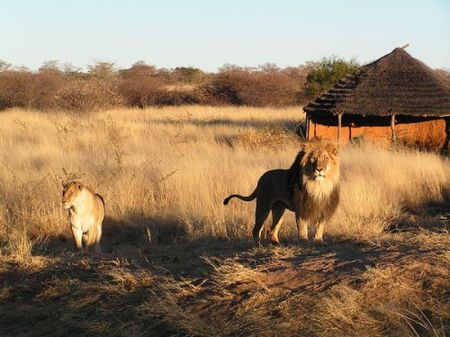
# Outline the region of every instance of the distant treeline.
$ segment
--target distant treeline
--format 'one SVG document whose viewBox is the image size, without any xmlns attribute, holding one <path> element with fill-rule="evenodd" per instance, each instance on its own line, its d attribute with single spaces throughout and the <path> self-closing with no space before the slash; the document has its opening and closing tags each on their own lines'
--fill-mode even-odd
<svg viewBox="0 0 450 337">
<path fill-rule="evenodd" d="M 178 67 L 174 69 L 162 69 L 139 61 L 128 69 L 117 69 L 113 63 L 99 62 L 89 66 L 86 72 L 69 64 L 60 65 L 57 61 L 46 62 L 37 72 L 23 67 L 15 67 L 0 60 L 0 109 L 19 107 L 46 110 L 59 109 L 79 111 L 101 110 L 121 106 L 144 108 L 150 106 L 181 105 L 188 104 L 221 105 L 272 106 L 276 107 L 301 104 L 331 87 L 342 77 L 356 69 L 359 65 L 353 60 L 348 61 L 332 56 L 316 63 L 312 62 L 296 67 L 280 68 L 273 64 L 268 64 L 255 68 L 225 65 L 216 73 L 207 73 L 197 68 L 189 67 Z"/>
</svg>

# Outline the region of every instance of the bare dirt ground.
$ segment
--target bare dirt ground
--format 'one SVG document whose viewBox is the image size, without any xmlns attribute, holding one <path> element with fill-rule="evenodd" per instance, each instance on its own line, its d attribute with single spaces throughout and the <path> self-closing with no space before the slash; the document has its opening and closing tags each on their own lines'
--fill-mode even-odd
<svg viewBox="0 0 450 337">
<path fill-rule="evenodd" d="M 449 330 L 450 251 L 448 234 L 412 233 L 391 234 L 374 242 L 364 242 L 329 236 L 323 246 L 288 242 L 279 247 L 253 248 L 251 241 L 202 240 L 169 244 L 159 244 L 138 248 L 134 245 L 117 247 L 113 237 L 106 238 L 104 245 L 109 253 L 95 254 L 74 253 L 65 242 L 56 242 L 49 246 L 39 248 L 28 263 L 18 264 L 13 258 L 1 257 L 0 262 L 0 334 L 6 336 L 50 335 L 85 336 L 107 335 L 114 336 L 146 335 L 153 336 L 254 336 L 393 335 L 444 336 Z M 430 309 L 418 311 L 425 304 Z"/>
</svg>

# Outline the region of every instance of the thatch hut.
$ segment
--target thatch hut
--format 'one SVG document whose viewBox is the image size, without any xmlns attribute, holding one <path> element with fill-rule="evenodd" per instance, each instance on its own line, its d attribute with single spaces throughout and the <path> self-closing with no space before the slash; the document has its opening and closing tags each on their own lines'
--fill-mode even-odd
<svg viewBox="0 0 450 337">
<path fill-rule="evenodd" d="M 336 139 L 341 144 L 353 138 L 362 136 L 381 142 L 400 140 L 425 145 L 441 146 L 447 151 L 450 137 L 450 81 L 447 75 L 430 68 L 410 55 L 402 48 L 396 48 L 390 53 L 371 63 L 361 67 L 351 74 L 340 80 L 334 87 L 311 102 L 304 109 L 307 115 L 307 137 L 319 136 Z"/>
</svg>

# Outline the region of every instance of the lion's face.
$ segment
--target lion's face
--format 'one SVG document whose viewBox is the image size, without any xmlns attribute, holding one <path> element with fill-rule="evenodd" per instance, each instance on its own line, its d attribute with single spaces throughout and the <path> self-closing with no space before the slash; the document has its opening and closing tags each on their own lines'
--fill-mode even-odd
<svg viewBox="0 0 450 337">
<path fill-rule="evenodd" d="M 303 179 L 302 179 L 305 186 L 310 195 L 320 199 L 330 194 L 338 180 L 340 175 L 339 172 L 339 159 L 337 155 L 337 148 L 336 144 L 326 141 L 310 141 L 312 142 L 305 143 L 302 150 L 304 154 L 300 162 Z"/>
<path fill-rule="evenodd" d="M 315 146 L 309 149 L 304 149 L 306 150 L 301 164 L 303 173 L 308 179 L 313 180 L 319 183 L 323 181 L 328 178 L 331 178 L 338 173 L 338 166 L 337 147 L 333 144 L 330 143 L 322 146 Z M 307 144 L 310 146 L 312 144 Z"/>
<path fill-rule="evenodd" d="M 67 209 L 71 208 L 81 193 L 83 189 L 83 185 L 80 182 L 74 181 L 66 183 L 63 183 L 63 187 L 62 202 L 63 206 Z"/>
</svg>

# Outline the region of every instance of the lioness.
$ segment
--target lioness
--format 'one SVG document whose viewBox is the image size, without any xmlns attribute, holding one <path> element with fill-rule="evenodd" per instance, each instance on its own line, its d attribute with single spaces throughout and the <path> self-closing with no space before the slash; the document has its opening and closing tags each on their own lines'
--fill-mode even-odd
<svg viewBox="0 0 450 337">
<path fill-rule="evenodd" d="M 92 191 L 87 187 L 77 181 L 72 181 L 67 183 L 63 183 L 63 189 L 62 202 L 64 207 L 69 210 L 69 218 L 73 235 L 77 249 L 82 250 L 84 245 L 87 250 L 95 244 L 95 252 L 101 252 L 100 242 L 102 233 L 102 223 L 105 213 L 105 205 L 102 196 Z"/>
<path fill-rule="evenodd" d="M 283 221 L 283 215 L 286 209 L 295 212 L 298 234 L 300 239 L 308 240 L 308 225 L 314 225 L 316 230 L 314 240 L 319 243 L 323 242 L 324 223 L 331 218 L 337 208 L 339 201 L 339 179 L 340 175 L 339 168 L 339 159 L 337 155 L 337 146 L 332 142 L 325 140 L 315 140 L 304 143 L 295 160 L 288 170 L 280 169 L 268 171 L 261 176 L 253 193 L 248 196 L 233 194 L 227 197 L 223 202 L 226 206 L 231 198 L 235 197 L 245 201 L 257 200 L 255 218 L 255 225 L 253 229 L 253 241 L 259 246 L 262 227 L 271 210 L 273 221 L 271 228 L 271 243 L 279 245 L 278 233 Z"/>
</svg>

